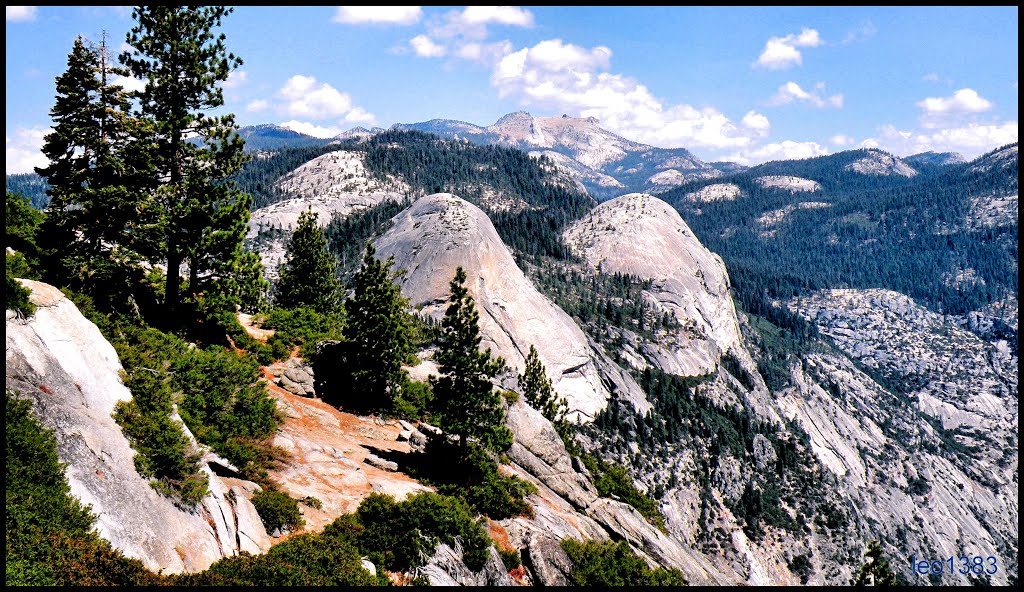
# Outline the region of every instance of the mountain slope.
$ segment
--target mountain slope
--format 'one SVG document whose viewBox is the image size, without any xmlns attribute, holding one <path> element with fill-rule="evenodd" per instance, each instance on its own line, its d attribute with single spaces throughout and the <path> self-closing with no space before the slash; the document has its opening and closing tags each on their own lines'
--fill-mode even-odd
<svg viewBox="0 0 1024 592">
<path fill-rule="evenodd" d="M 596 118 L 550 117 L 535 117 L 525 112 L 514 112 L 504 116 L 491 126 L 483 127 L 459 121 L 438 119 L 420 123 L 395 125 L 394 129 L 417 130 L 445 137 L 463 139 L 480 144 L 493 144 L 518 148 L 531 153 L 555 152 L 571 159 L 573 163 L 562 163 L 597 199 L 605 199 L 631 191 L 668 189 L 693 179 L 715 178 L 722 172 L 704 163 L 683 148 L 669 149 L 653 147 L 629 140 L 603 129 Z"/>
<path fill-rule="evenodd" d="M 482 347 L 489 347 L 517 371 L 523 371 L 530 344 L 534 345 L 553 379 L 555 388 L 568 400 L 571 419 L 587 422 L 606 405 L 612 384 L 640 410 L 649 407 L 636 383 L 608 360 L 602 351 L 589 344 L 585 335 L 567 315 L 539 293 L 517 266 L 511 253 L 501 241 L 487 216 L 478 208 L 450 194 L 435 194 L 421 198 L 395 219 L 391 228 L 374 243 L 380 258 L 394 256 L 396 268 L 408 271 L 401 283 L 404 295 L 425 314 L 440 319 L 444 314 L 450 283 L 459 265 L 468 273 L 467 287 L 479 306 Z"/>
</svg>

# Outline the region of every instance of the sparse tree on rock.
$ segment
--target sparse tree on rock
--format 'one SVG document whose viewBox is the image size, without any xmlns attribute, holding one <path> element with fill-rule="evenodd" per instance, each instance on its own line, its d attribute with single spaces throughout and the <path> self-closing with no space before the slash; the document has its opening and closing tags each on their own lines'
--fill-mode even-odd
<svg viewBox="0 0 1024 592">
<path fill-rule="evenodd" d="M 560 432 L 565 429 L 565 418 L 568 411 L 568 405 L 565 400 L 553 391 L 551 381 L 534 345 L 531 344 L 529 353 L 526 359 L 526 367 L 523 373 L 518 376 L 518 385 L 527 403 L 542 413 Z"/>
<path fill-rule="evenodd" d="M 331 314 L 336 312 L 340 302 L 342 286 L 336 276 L 337 262 L 327 248 L 327 240 L 323 231 L 317 224 L 318 214 L 309 210 L 300 214 L 297 226 L 288 244 L 284 262 L 280 267 L 279 279 L 277 285 L 276 303 L 284 308 L 308 307 L 322 314 Z"/>
<path fill-rule="evenodd" d="M 868 544 L 865 554 L 865 560 L 854 583 L 855 586 L 873 585 L 878 586 L 892 586 L 896 585 L 895 575 L 883 554 L 878 539 L 872 539 Z"/>
<path fill-rule="evenodd" d="M 447 432 L 459 436 L 463 458 L 468 458 L 468 438 L 474 438 L 487 448 L 500 451 L 508 448 L 512 439 L 510 430 L 503 425 L 504 413 L 499 394 L 492 386 L 492 379 L 506 367 L 502 358 L 494 358 L 489 350 L 480 351 L 479 315 L 465 285 L 467 277 L 463 269 L 458 267 L 454 278 L 450 283 L 449 305 L 442 321 L 440 343 L 434 358 L 438 364 L 441 376 L 431 378 L 434 396 L 434 410 L 441 426 Z"/>
</svg>

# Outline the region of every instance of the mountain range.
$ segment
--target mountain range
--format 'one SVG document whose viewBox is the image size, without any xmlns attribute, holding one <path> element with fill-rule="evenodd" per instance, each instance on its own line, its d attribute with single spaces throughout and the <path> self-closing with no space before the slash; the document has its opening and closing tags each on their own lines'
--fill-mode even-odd
<svg viewBox="0 0 1024 592">
<path fill-rule="evenodd" d="M 240 130 L 257 157 L 237 180 L 261 204 L 251 215 L 247 246 L 260 254 L 271 281 L 302 211 L 313 210 L 345 274 L 367 241 L 406 272 L 396 280 L 419 316 L 440 321 L 455 268 L 463 267 L 480 316 L 481 341 L 512 368 L 497 385 L 512 392 L 533 345 L 567 404 L 577 446 L 619 466 L 658 507 L 660 528 L 616 494 L 602 494 L 602 477 L 565 447 L 553 424 L 522 400 L 504 400 L 513 443 L 501 468 L 532 483 L 531 514 L 487 522 L 492 536 L 523 556 L 519 581 L 494 552 L 483 570 L 470 570 L 451 548 L 439 548 L 422 570 L 432 584 L 565 584 L 568 558 L 556 542 L 567 537 L 624 541 L 649 564 L 679 569 L 691 584 L 849 584 L 856 576 L 867 540 L 876 539 L 903 584 L 1013 584 L 1018 564 L 1017 145 L 1012 143 L 967 163 L 956 155 L 927 153 L 901 158 L 873 148 L 754 166 L 702 162 L 687 150 L 649 147 L 605 131 L 593 118 L 537 117 L 517 111 L 486 127 L 453 120 L 434 120 L 317 139 L 269 124 Z M 259 553 L 280 542 L 252 512 L 252 487 L 210 453 L 202 458 L 212 489 L 197 511 L 178 509 L 152 492 L 132 468 L 131 449 L 108 415 L 115 399 L 133 396 L 117 384 L 117 353 L 59 290 L 28 281 L 40 313 L 30 321 L 8 312 L 7 382 L 33 399 L 56 438 L 74 492 L 94 505 L 101 534 L 154 570 L 195 571 L 243 551 Z M 406 470 L 428 425 L 380 422 L 338 411 L 317 397 L 332 363 L 290 359 L 262 369 L 285 420 L 273 441 L 292 455 L 270 475 L 294 499 L 323 499 L 322 507 L 302 506 L 310 529 L 322 528 L 374 490 L 402 497 L 427 488 Z M 997 558 L 996 573 L 919 576 L 906 566 L 911 556 L 939 560 L 960 554 Z M 430 346 L 419 351 L 410 375 L 421 380 L 438 371 Z"/>
</svg>

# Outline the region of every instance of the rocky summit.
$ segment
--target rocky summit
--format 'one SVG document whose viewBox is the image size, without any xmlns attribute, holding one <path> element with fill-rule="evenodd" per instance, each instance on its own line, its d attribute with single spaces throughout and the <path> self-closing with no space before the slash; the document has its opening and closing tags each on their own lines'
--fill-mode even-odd
<svg viewBox="0 0 1024 592">
<path fill-rule="evenodd" d="M 419 199 L 407 210 L 396 217 L 391 228 L 374 243 L 380 257 L 395 257 L 395 269 L 407 271 L 401 282 L 403 294 L 424 313 L 439 320 L 444 314 L 450 283 L 460 265 L 468 275 L 467 286 L 479 307 L 482 345 L 501 357 L 515 370 L 523 371 L 530 344 L 536 347 L 553 380 L 556 390 L 567 399 L 574 421 L 587 421 L 605 407 L 610 393 L 608 385 L 613 385 L 640 410 L 647 409 L 646 399 L 634 380 L 616 368 L 599 347 L 592 345 L 572 319 L 540 293 L 518 267 L 512 254 L 499 238 L 486 214 L 474 205 L 451 194 L 434 194 Z"/>
</svg>

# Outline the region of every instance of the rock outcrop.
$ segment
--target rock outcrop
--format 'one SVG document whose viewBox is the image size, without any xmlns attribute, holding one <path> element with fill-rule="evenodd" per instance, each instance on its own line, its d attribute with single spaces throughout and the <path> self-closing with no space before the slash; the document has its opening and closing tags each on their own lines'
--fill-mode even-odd
<svg viewBox="0 0 1024 592">
<path fill-rule="evenodd" d="M 218 475 L 204 462 L 203 469 L 210 481 L 210 493 L 194 510 L 184 510 L 156 492 L 136 471 L 133 460 L 135 453 L 111 415 L 117 402 L 131 399 L 131 394 L 119 379 L 120 364 L 114 348 L 105 340 L 97 327 L 82 316 L 75 305 L 54 287 L 37 281 L 19 280 L 32 290 L 31 300 L 39 309 L 30 319 L 23 319 L 8 310 L 6 322 L 6 386 L 32 401 L 34 413 L 56 436 L 58 458 L 65 464 L 71 493 L 93 508 L 98 533 L 126 555 L 141 560 L 149 569 L 172 573 L 203 570 L 217 560 L 245 551 L 255 553 L 267 551 L 271 542 L 249 499 L 256 484 Z"/>
<path fill-rule="evenodd" d="M 283 262 L 287 239 L 281 236 L 261 240 L 260 231 L 281 230 L 287 235 L 293 231 L 302 212 L 310 210 L 318 215 L 317 222 L 322 228 L 330 223 L 334 215 L 345 216 L 375 206 L 387 200 L 402 202 L 410 193 L 410 187 L 403 181 L 391 178 L 382 181 L 374 177 L 365 169 L 362 153 L 341 150 L 325 154 L 305 163 L 283 177 L 274 186 L 289 198 L 254 211 L 251 216 L 246 240 L 249 245 L 257 247 L 268 279 L 276 279 L 278 265 Z"/>
<path fill-rule="evenodd" d="M 570 248 L 596 270 L 606 273 L 624 273 L 653 281 L 652 287 L 645 291 L 660 311 L 669 311 L 681 324 L 671 348 L 656 348 L 649 357 L 657 360 L 657 365 L 667 372 L 684 376 L 713 373 L 723 352 L 742 349 L 736 311 L 729 292 L 729 281 L 722 258 L 704 248 L 676 211 L 664 201 L 647 194 L 628 194 L 602 204 L 567 229 L 563 235 Z"/>
<path fill-rule="evenodd" d="M 511 252 L 501 241 L 486 214 L 475 206 L 451 194 L 442 193 L 423 197 L 394 219 L 392 228 L 375 242 L 379 258 L 395 257 L 395 268 L 407 271 L 401 282 L 403 294 L 425 313 L 439 319 L 443 317 L 450 291 L 449 284 L 459 266 L 466 271 L 468 278 L 466 285 L 478 306 L 483 348 L 489 348 L 517 371 L 523 371 L 530 345 L 535 345 L 558 393 L 567 399 L 572 420 L 587 422 L 606 405 L 612 378 L 602 374 L 601 368 L 614 366 L 601 350 L 592 345 L 584 333 L 567 314 L 538 292 L 516 264 Z M 640 389 L 631 378 L 618 376 L 619 393 L 643 412 L 649 405 Z"/>
</svg>

